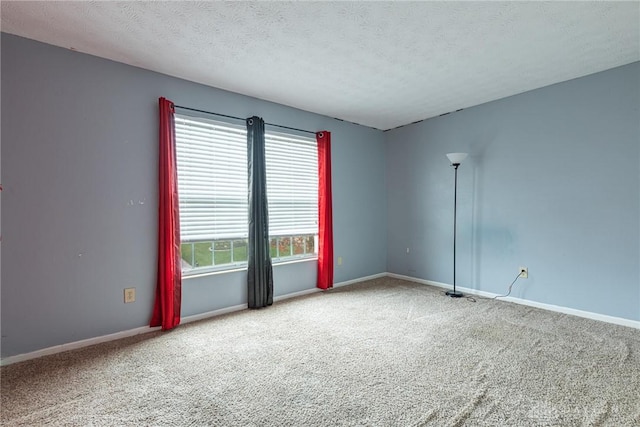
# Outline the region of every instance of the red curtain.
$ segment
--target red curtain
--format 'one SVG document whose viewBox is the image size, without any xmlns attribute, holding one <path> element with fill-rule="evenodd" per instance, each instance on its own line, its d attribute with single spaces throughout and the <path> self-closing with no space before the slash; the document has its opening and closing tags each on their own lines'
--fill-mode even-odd
<svg viewBox="0 0 640 427">
<path fill-rule="evenodd" d="M 158 260 L 157 283 L 155 303 L 150 326 L 162 326 L 163 330 L 171 329 L 177 326 L 180 322 L 181 292 L 181 269 L 180 246 L 179 213 L 175 137 L 174 103 L 164 98 L 159 98 L 159 116 L 160 120 L 159 135 L 159 209 Z"/>
<path fill-rule="evenodd" d="M 319 231 L 317 287 L 321 289 L 333 288 L 333 241 L 332 208 L 331 173 L 331 132 L 324 131 L 316 133 L 318 156 L 319 186 L 318 192 L 319 200 Z"/>
</svg>

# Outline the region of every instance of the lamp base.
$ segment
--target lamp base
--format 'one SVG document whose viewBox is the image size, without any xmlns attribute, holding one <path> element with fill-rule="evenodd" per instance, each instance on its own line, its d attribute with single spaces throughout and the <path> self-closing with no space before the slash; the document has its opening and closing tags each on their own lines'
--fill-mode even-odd
<svg viewBox="0 0 640 427">
<path fill-rule="evenodd" d="M 453 298 L 458 298 L 463 297 L 463 294 L 461 292 L 455 291 L 448 291 L 447 290 L 446 295 L 449 296 Z"/>
</svg>

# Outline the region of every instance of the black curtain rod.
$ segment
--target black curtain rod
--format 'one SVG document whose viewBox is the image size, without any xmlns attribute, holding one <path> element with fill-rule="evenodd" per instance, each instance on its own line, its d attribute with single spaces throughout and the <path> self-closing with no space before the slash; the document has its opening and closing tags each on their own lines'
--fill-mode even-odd
<svg viewBox="0 0 640 427">
<path fill-rule="evenodd" d="M 240 120 L 245 121 L 243 120 L 247 120 L 244 118 L 228 115 L 196 109 L 177 105 L 174 104 L 174 108 L 177 108 L 206 114 Z M 265 122 L 265 125 L 273 126 L 275 127 L 292 130 L 311 134 L 315 135 L 316 132 L 295 128 L 276 124 L 268 123 Z"/>
</svg>

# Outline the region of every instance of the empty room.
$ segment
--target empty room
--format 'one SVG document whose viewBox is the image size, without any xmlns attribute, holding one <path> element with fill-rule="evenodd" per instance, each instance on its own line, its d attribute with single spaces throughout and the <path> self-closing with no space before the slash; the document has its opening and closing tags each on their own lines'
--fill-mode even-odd
<svg viewBox="0 0 640 427">
<path fill-rule="evenodd" d="M 0 425 L 17 426 L 639 426 L 640 419 L 640 2 L 435 2 L 1 1 L 0 290 Z"/>
</svg>

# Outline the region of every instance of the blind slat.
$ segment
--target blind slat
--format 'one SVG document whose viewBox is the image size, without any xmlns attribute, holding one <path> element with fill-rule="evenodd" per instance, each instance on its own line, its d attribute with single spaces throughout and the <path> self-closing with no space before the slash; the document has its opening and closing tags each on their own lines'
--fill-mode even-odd
<svg viewBox="0 0 640 427">
<path fill-rule="evenodd" d="M 246 129 L 242 126 L 186 116 L 176 115 L 175 119 L 181 237 L 184 242 L 221 239 L 246 238 L 248 229 L 248 191 Z M 265 153 L 270 235 L 318 234 L 318 201 L 317 151 L 315 139 L 300 136 L 268 132 L 265 137 Z"/>
<path fill-rule="evenodd" d="M 178 189 L 180 209 L 180 224 L 181 238 L 183 242 L 246 237 L 248 231 L 247 200 L 247 164 L 246 129 L 241 126 L 176 115 L 175 125 L 176 131 L 176 146 L 178 173 Z"/>
<path fill-rule="evenodd" d="M 268 133 L 265 138 L 265 150 L 267 185 L 267 195 L 269 207 L 269 235 L 275 235 L 318 234 L 318 174 L 317 151 L 315 139 L 302 137 Z"/>
</svg>

